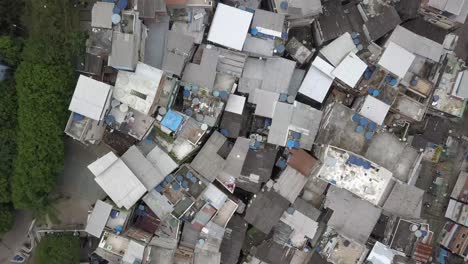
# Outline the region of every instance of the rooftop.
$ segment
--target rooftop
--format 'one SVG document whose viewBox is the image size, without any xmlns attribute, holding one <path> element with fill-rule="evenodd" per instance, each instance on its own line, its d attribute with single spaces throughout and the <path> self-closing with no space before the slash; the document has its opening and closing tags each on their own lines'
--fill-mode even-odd
<svg viewBox="0 0 468 264">
<path fill-rule="evenodd" d="M 69 109 L 71 111 L 98 121 L 103 119 L 105 114 L 106 109 L 110 103 L 110 98 L 112 91 L 111 86 L 102 82 L 97 81 L 83 75 L 80 75 L 70 104 Z"/>
<path fill-rule="evenodd" d="M 94 236 L 95 237 L 100 238 L 103 231 L 105 227 L 113 206 L 100 200 L 98 200 L 95 205 L 93 210 L 88 220 L 85 231 L 89 234 Z"/>
<path fill-rule="evenodd" d="M 259 192 L 254 199 L 253 197 L 251 204 L 248 207 L 244 218 L 248 223 L 252 225 L 263 233 L 268 234 L 275 225 L 277 224 L 285 210 L 289 207 L 289 203 L 287 200 L 277 193 L 273 191 Z"/>
<path fill-rule="evenodd" d="M 218 4 L 212 21 L 207 40 L 236 50 L 242 50 L 243 45 L 253 16 L 253 14 L 249 12 L 233 7 L 222 4 Z"/>
<path fill-rule="evenodd" d="M 325 207 L 333 210 L 333 214 L 327 223 L 340 234 L 353 240 L 361 244 L 365 244 L 378 220 L 381 214 L 382 210 L 373 206 L 373 205 L 366 201 L 360 199 L 354 196 L 349 191 L 338 189 L 337 187 L 331 186 L 327 194 L 327 198 L 325 202 Z"/>
<path fill-rule="evenodd" d="M 387 104 L 377 99 L 371 95 L 366 95 L 364 103 L 360 109 L 359 114 L 360 114 L 365 117 L 374 122 L 378 125 L 382 125 L 387 115 L 390 108 L 390 105 Z"/>
<path fill-rule="evenodd" d="M 298 141 L 299 147 L 307 150 L 311 149 L 318 131 L 322 116 L 322 112 L 302 103 L 295 101 L 294 104 L 278 103 L 276 105 L 275 111 L 273 116 L 270 130 L 268 134 L 268 143 L 282 146 L 286 146 L 288 140 Z"/>
<path fill-rule="evenodd" d="M 114 153 L 110 152 L 109 153 L 100 158 L 88 166 L 88 169 L 96 176 L 95 180 L 98 184 L 111 198 L 119 208 L 122 207 L 129 209 L 141 198 L 146 191 L 145 187 L 131 170 L 127 166 L 122 159 L 119 159 Z"/>
<path fill-rule="evenodd" d="M 97 2 L 93 5 L 92 12 L 91 27 L 101 28 L 105 28 L 109 29 L 112 28 L 112 17 L 113 13 L 114 3 L 104 2 Z"/>
<path fill-rule="evenodd" d="M 383 207 L 383 211 L 390 213 L 399 217 L 403 217 L 411 219 L 419 219 L 421 216 L 421 212 L 423 200 L 424 191 L 414 186 L 406 184 L 396 183 L 393 188 Z"/>
<path fill-rule="evenodd" d="M 135 73 L 124 71 L 119 71 L 116 82 L 114 92 L 114 98 L 134 109 L 142 113 L 151 115 L 154 110 L 154 104 L 156 96 L 161 92 L 159 88 L 160 88 L 164 73 L 160 70 L 139 62 L 136 67 Z"/>
<path fill-rule="evenodd" d="M 357 51 L 356 45 L 354 43 L 350 33 L 346 32 L 325 46 L 320 50 L 320 54 L 329 62 L 334 66 L 338 66 L 341 61 L 351 52 Z"/>
<path fill-rule="evenodd" d="M 379 61 L 379 65 L 383 67 L 400 78 L 404 78 L 415 58 L 415 55 L 396 44 L 392 42 L 390 42 Z"/>
<path fill-rule="evenodd" d="M 414 54 L 431 60 L 437 62 L 440 60 L 443 53 L 443 45 L 429 39 L 416 34 L 401 26 L 397 26 L 391 35 L 387 42 L 388 43 L 392 42 L 396 44 L 410 52 Z"/>
<path fill-rule="evenodd" d="M 353 89 L 357 84 L 361 78 L 367 67 L 367 64 L 360 59 L 357 55 L 351 52 L 346 56 L 332 72 L 332 76 L 333 75 L 347 85 Z"/>
<path fill-rule="evenodd" d="M 323 160 L 324 164 L 320 170 L 318 177 L 331 183 L 339 188 L 345 189 L 377 206 L 381 206 L 385 200 L 392 181 L 392 173 L 389 171 L 357 155 L 332 147 L 328 146 L 325 151 Z"/>
<path fill-rule="evenodd" d="M 468 173 L 466 172 L 460 172 L 456 183 L 453 189 L 450 197 L 451 197 L 462 202 L 468 203 Z"/>
<path fill-rule="evenodd" d="M 213 132 L 213 133 L 200 151 L 191 163 L 191 167 L 192 167 L 205 178 L 211 182 L 215 180 L 224 167 L 226 162 L 225 159 L 218 154 L 219 149 L 223 146 L 227 139 L 223 135 L 216 131 Z"/>
<path fill-rule="evenodd" d="M 323 103 L 333 82 L 335 77 L 332 73 L 335 68 L 324 60 L 319 57 L 316 57 L 309 69 L 300 87 L 298 92 L 318 102 L 319 103 Z"/>
</svg>

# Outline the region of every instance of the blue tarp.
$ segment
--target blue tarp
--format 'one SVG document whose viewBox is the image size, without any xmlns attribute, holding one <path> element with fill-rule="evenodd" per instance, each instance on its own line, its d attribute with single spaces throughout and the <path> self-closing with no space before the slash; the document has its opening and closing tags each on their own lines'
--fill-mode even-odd
<svg viewBox="0 0 468 264">
<path fill-rule="evenodd" d="M 173 131 L 177 131 L 181 124 L 183 120 L 183 116 L 171 110 L 169 110 L 164 117 L 161 123 L 161 125 L 162 125 L 168 128 Z"/>
</svg>

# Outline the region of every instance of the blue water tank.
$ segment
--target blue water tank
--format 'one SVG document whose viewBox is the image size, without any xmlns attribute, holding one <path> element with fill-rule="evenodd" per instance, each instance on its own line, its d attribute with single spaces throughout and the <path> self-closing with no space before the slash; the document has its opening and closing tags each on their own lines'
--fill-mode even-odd
<svg viewBox="0 0 468 264">
<path fill-rule="evenodd" d="M 280 94 L 279 99 L 280 102 L 286 102 L 287 100 L 288 95 L 286 94 Z"/>
<path fill-rule="evenodd" d="M 190 108 L 186 109 L 184 112 L 186 115 L 191 117 L 193 114 L 193 110 Z"/>
<path fill-rule="evenodd" d="M 188 84 L 184 86 L 184 90 L 189 91 L 193 90 L 192 89 L 192 86 L 189 84 Z"/>
<path fill-rule="evenodd" d="M 366 118 L 362 117 L 364 118 L 361 118 L 360 123 L 361 126 L 365 127 L 369 122 Z"/>
<path fill-rule="evenodd" d="M 363 133 L 364 131 L 364 127 L 362 126 L 357 126 L 355 130 L 355 132 L 359 133 Z"/>
<path fill-rule="evenodd" d="M 372 95 L 375 97 L 377 97 L 380 93 L 380 91 L 378 90 L 374 90 Z"/>
<path fill-rule="evenodd" d="M 169 175 L 165 177 L 164 181 L 167 183 L 171 182 L 172 180 L 173 182 L 174 177 L 171 175 Z"/>
<path fill-rule="evenodd" d="M 184 90 L 183 93 L 183 97 L 187 98 L 190 97 L 191 93 L 189 90 Z"/>
<path fill-rule="evenodd" d="M 294 148 L 295 144 L 295 141 L 293 140 L 288 140 L 287 143 L 287 147 L 290 148 Z"/>
<path fill-rule="evenodd" d="M 295 208 L 291 207 L 290 206 L 287 210 L 287 213 L 291 215 L 295 212 Z"/>
<path fill-rule="evenodd" d="M 288 32 L 282 32 L 281 34 L 281 38 L 284 39 L 286 39 L 287 40 L 289 36 Z"/>
<path fill-rule="evenodd" d="M 128 4 L 128 1 L 126 0 L 120 0 L 117 2 L 117 6 L 121 9 L 122 9 L 122 10 L 126 8 Z"/>
<path fill-rule="evenodd" d="M 351 36 L 353 39 L 358 38 L 359 34 L 357 32 L 353 32 L 352 31 Z"/>
<path fill-rule="evenodd" d="M 190 178 L 190 182 L 191 180 L 194 184 L 195 183 L 198 181 L 198 178 L 194 176 L 195 177 Z"/>
<path fill-rule="evenodd" d="M 277 164 L 278 167 L 282 169 L 285 169 L 287 165 L 287 163 L 285 159 L 280 159 Z"/>
<path fill-rule="evenodd" d="M 376 90 L 374 88 L 370 87 L 368 89 L 368 94 L 374 94 L 372 93 Z"/>
<path fill-rule="evenodd" d="M 218 90 L 214 90 L 213 92 L 213 96 L 218 97 L 219 97 L 220 93 Z"/>
<path fill-rule="evenodd" d="M 193 173 L 189 171 L 186 173 L 186 178 L 189 179 L 191 179 L 193 177 Z"/>
<path fill-rule="evenodd" d="M 109 125 L 113 125 L 116 121 L 114 116 L 110 115 L 107 115 L 105 118 L 105 123 Z"/>
<path fill-rule="evenodd" d="M 362 165 L 364 169 L 365 168 L 366 169 L 370 169 L 371 167 L 371 163 L 368 161 L 364 161 Z"/>
<path fill-rule="evenodd" d="M 373 134 L 375 133 L 368 131 L 370 132 L 366 132 L 365 135 L 365 137 L 367 140 L 371 140 L 373 138 Z"/>
<path fill-rule="evenodd" d="M 418 84 L 418 80 L 417 79 L 413 79 L 413 81 L 412 79 L 410 83 L 411 85 L 412 86 L 416 86 Z"/>
<path fill-rule="evenodd" d="M 183 180 L 181 184 L 183 188 L 188 188 L 189 184 L 189 182 L 185 180 L 184 181 Z"/>
<path fill-rule="evenodd" d="M 159 193 L 161 193 L 162 192 L 164 188 L 160 185 L 159 185 L 155 187 L 155 191 Z"/>
<path fill-rule="evenodd" d="M 434 95 L 433 98 L 433 102 L 435 102 L 439 101 L 440 97 L 438 95 Z"/>
<path fill-rule="evenodd" d="M 183 176 L 180 175 L 176 176 L 177 183 L 178 182 L 182 182 L 184 180 Z"/>
<path fill-rule="evenodd" d="M 292 135 L 294 139 L 300 139 L 301 135 L 300 133 L 296 132 L 292 132 Z"/>
<path fill-rule="evenodd" d="M 226 128 L 222 128 L 220 131 L 221 134 L 226 137 L 229 137 L 229 133 L 230 134 L 228 129 Z"/>
<path fill-rule="evenodd" d="M 115 6 L 113 9 L 113 14 L 120 14 L 121 13 L 121 9 L 119 7 Z"/>
<path fill-rule="evenodd" d="M 358 38 L 353 38 L 353 43 L 356 45 L 360 44 L 360 39 Z"/>
<path fill-rule="evenodd" d="M 177 191 L 178 189 L 179 191 L 180 187 L 179 183 L 175 182 L 172 184 L 172 188 Z"/>
<path fill-rule="evenodd" d="M 286 1 L 282 1 L 280 4 L 280 8 L 284 10 L 287 10 L 289 6 L 289 3 Z"/>
<path fill-rule="evenodd" d="M 76 121 L 80 121 L 84 119 L 84 116 L 80 114 L 76 113 L 74 113 L 73 116 L 73 120 Z M 114 120 L 115 122 L 115 119 Z"/>
<path fill-rule="evenodd" d="M 298 148 L 296 149 L 300 148 L 300 141 L 295 141 L 294 144 L 294 148 Z"/>
<path fill-rule="evenodd" d="M 228 99 L 229 95 L 230 94 L 226 91 L 220 91 L 220 92 L 219 94 L 221 99 L 226 100 Z"/>
<path fill-rule="evenodd" d="M 200 104 L 200 100 L 198 98 L 194 98 L 192 101 L 192 104 L 196 105 Z"/>
<path fill-rule="evenodd" d="M 258 29 L 255 27 L 253 27 L 253 29 L 252 27 L 250 31 L 251 35 L 256 36 L 258 33 Z"/>
<path fill-rule="evenodd" d="M 276 46 L 277 53 L 283 53 L 285 50 L 285 46 L 283 44 L 279 44 L 281 45 Z"/>
<path fill-rule="evenodd" d="M 368 130 L 372 132 L 374 132 L 377 128 L 377 124 L 373 122 L 369 122 L 367 126 Z"/>
<path fill-rule="evenodd" d="M 358 123 L 360 122 L 361 118 L 359 114 L 354 114 L 352 117 L 353 122 Z"/>
<path fill-rule="evenodd" d="M 197 85 L 193 85 L 191 86 L 192 92 L 194 92 L 195 93 L 199 91 L 199 87 Z"/>
</svg>

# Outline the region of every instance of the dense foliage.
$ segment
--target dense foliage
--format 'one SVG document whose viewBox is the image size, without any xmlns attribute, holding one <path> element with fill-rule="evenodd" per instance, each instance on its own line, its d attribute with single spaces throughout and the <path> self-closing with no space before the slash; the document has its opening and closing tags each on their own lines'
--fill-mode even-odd
<svg viewBox="0 0 468 264">
<path fill-rule="evenodd" d="M 78 264 L 79 262 L 80 245 L 79 238 L 71 235 L 48 235 L 42 239 L 37 248 L 36 253 L 35 259 L 34 263 L 39 264 Z"/>
<path fill-rule="evenodd" d="M 13 225 L 14 221 L 14 211 L 12 206 L 8 203 L 9 204 L 0 204 L 0 234 L 2 234 L 7 231 L 10 230 Z"/>
<path fill-rule="evenodd" d="M 0 35 L 12 35 L 15 31 L 22 30 L 16 27 L 21 24 L 21 17 L 24 1 L 22 0 L 0 0 Z"/>
<path fill-rule="evenodd" d="M 56 176 L 63 171 L 64 151 L 63 132 L 68 114 L 67 108 L 75 83 L 75 74 L 71 63 L 81 42 L 79 34 L 74 30 L 77 26 L 76 9 L 70 6 L 70 1 L 56 0 L 41 0 L 39 1 L 27 1 L 26 11 L 31 22 L 28 32 L 29 37 L 25 43 L 21 61 L 15 75 L 18 103 L 17 157 L 15 161 L 15 169 L 12 181 L 12 196 L 15 207 L 39 211 L 48 206 L 48 194 L 54 189 Z"/>
<path fill-rule="evenodd" d="M 20 44 L 19 40 L 15 40 L 13 37 L 9 36 L 0 36 L 0 58 L 2 58 L 3 62 L 11 66 L 16 66 L 18 63 L 20 59 L 21 44 Z"/>
</svg>

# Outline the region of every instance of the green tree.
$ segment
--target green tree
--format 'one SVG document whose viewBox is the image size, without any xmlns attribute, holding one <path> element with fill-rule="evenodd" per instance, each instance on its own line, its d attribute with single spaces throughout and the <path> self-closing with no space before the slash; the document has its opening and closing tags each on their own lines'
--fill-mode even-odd
<svg viewBox="0 0 468 264">
<path fill-rule="evenodd" d="M 7 64 L 11 66 L 16 66 L 18 63 L 20 58 L 21 46 L 19 41 L 12 38 L 13 37 L 7 36 L 0 36 L 0 58 Z"/>
<path fill-rule="evenodd" d="M 71 235 L 48 235 L 42 239 L 37 248 L 34 263 L 39 264 L 79 264 L 79 259 L 80 247 L 79 238 Z"/>
<path fill-rule="evenodd" d="M 0 0 L 0 34 L 5 35 L 10 35 L 14 33 L 14 32 L 18 30 L 17 26 L 21 24 L 21 18 L 24 6 L 24 0 Z"/>
<path fill-rule="evenodd" d="M 14 221 L 15 216 L 14 215 L 14 210 L 11 204 L 0 204 L 0 234 L 4 233 L 12 228 Z"/>
<path fill-rule="evenodd" d="M 29 38 L 25 42 L 20 63 L 15 74 L 18 103 L 17 155 L 14 165 L 14 172 L 12 182 L 12 199 L 16 208 L 31 209 L 37 213 L 48 213 L 50 206 L 49 193 L 54 189 L 56 176 L 63 171 L 64 155 L 63 132 L 69 112 L 66 110 L 76 81 L 76 76 L 71 62 L 76 55 L 77 42 L 82 41 L 76 29 L 76 10 L 70 6 L 70 1 L 56 0 L 47 0 L 33 1 L 27 1 L 28 20 L 31 20 L 28 34 Z"/>
<path fill-rule="evenodd" d="M 13 80 L 7 80 L 0 83 L 0 160 L 0 203 L 7 203 L 11 201 L 10 182 L 11 175 L 13 174 L 13 163 L 16 156 L 16 124 L 17 126 L 16 117 L 17 107 L 16 92 Z"/>
</svg>

